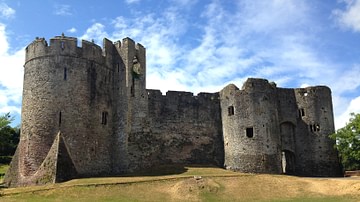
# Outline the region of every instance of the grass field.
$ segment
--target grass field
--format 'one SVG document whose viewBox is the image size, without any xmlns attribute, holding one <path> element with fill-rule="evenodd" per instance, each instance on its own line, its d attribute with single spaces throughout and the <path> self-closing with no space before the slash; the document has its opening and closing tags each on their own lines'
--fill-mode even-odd
<svg viewBox="0 0 360 202">
<path fill-rule="evenodd" d="M 185 167 L 176 168 L 172 167 L 163 168 L 146 173 L 139 173 L 135 176 L 128 176 L 105 178 L 94 178 L 78 179 L 53 185 L 3 189 L 2 188 L 1 193 L 0 201 L 116 201 L 316 201 L 360 201 L 360 178 L 305 178 L 281 175 L 253 174 L 236 173 L 218 168 L 208 167 Z"/>
</svg>

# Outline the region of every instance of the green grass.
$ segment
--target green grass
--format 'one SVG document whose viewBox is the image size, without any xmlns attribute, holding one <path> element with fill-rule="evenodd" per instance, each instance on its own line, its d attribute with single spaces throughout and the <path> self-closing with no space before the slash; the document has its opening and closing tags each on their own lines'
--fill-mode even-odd
<svg viewBox="0 0 360 202">
<path fill-rule="evenodd" d="M 9 165 L 6 165 L 0 164 L 0 185 L 3 181 L 3 179 L 6 172 L 9 167 Z"/>
<path fill-rule="evenodd" d="M 200 167 L 184 166 L 179 168 L 171 167 L 166 167 L 153 170 L 147 173 L 138 173 L 133 176 L 129 175 L 120 177 L 94 178 L 77 179 L 66 182 L 53 185 L 40 186 L 5 189 L 0 190 L 2 194 L 0 201 L 95 201 L 209 201 L 281 201 L 285 202 L 312 201 L 319 202 L 324 201 L 328 201 L 332 202 L 339 201 L 349 202 L 354 201 L 360 201 L 360 180 L 346 179 L 304 178 L 280 175 L 260 175 L 238 173 L 212 167 Z"/>
</svg>

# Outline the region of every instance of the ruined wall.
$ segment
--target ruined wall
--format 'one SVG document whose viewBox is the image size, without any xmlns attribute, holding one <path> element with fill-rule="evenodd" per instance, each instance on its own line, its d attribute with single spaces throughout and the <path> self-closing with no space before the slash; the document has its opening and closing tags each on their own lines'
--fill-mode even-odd
<svg viewBox="0 0 360 202">
<path fill-rule="evenodd" d="M 191 93 L 187 92 L 169 91 L 164 97 L 159 90 L 148 90 L 149 124 L 148 130 L 143 132 L 133 133 L 129 139 L 129 149 L 131 157 L 133 161 L 132 167 L 150 167 L 155 165 L 168 164 L 201 164 L 223 166 L 223 145 L 221 127 L 221 121 L 219 99 L 218 93 L 201 93 L 195 96 Z M 136 165 L 139 161 L 140 165 Z"/>
<path fill-rule="evenodd" d="M 242 90 L 233 85 L 229 85 L 220 92 L 223 130 L 225 155 L 225 166 L 229 169 L 245 172 L 270 173 L 281 173 L 280 148 L 280 138 L 279 134 L 277 104 L 276 87 L 263 79 L 248 79 L 245 83 Z"/>
</svg>

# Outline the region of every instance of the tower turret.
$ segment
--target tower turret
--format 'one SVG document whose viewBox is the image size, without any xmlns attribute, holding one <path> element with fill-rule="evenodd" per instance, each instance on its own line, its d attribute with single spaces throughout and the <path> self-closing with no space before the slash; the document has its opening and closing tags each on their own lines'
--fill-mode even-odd
<svg viewBox="0 0 360 202">
<path fill-rule="evenodd" d="M 273 173 L 281 173 L 280 154 L 280 141 L 278 125 L 276 87 L 268 83 L 268 81 L 263 79 L 247 79 L 241 91 L 235 85 L 230 85 L 226 87 L 220 92 L 224 142 L 225 156 L 225 165 L 228 169 L 237 170 L 244 172 Z"/>
</svg>

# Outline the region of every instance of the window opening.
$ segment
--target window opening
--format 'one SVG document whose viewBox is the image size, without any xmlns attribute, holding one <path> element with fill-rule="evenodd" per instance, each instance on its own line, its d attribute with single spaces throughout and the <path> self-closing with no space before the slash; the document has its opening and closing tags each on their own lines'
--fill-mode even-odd
<svg viewBox="0 0 360 202">
<path fill-rule="evenodd" d="M 121 64 L 117 63 L 117 71 L 120 72 L 120 65 Z"/>
<path fill-rule="evenodd" d="M 302 107 L 300 110 L 299 108 L 299 117 L 301 117 L 305 116 L 305 111 Z"/>
<path fill-rule="evenodd" d="M 253 127 L 249 127 L 251 128 L 246 128 L 246 135 L 248 138 L 252 138 L 254 134 L 253 131 Z"/>
<path fill-rule="evenodd" d="M 67 68 L 65 66 L 64 71 L 64 80 L 67 80 Z"/>
<path fill-rule="evenodd" d="M 102 112 L 102 119 L 101 124 L 106 125 L 107 123 L 107 118 L 108 112 Z"/>
<path fill-rule="evenodd" d="M 64 43 L 65 42 L 61 41 L 61 49 L 64 50 Z"/>
<path fill-rule="evenodd" d="M 312 132 L 316 132 L 320 131 L 320 125 L 318 124 L 314 124 L 310 125 L 310 131 Z"/>
<path fill-rule="evenodd" d="M 60 110 L 59 115 L 59 121 L 58 119 L 59 123 L 59 126 L 61 126 L 62 118 L 62 112 Z"/>
<path fill-rule="evenodd" d="M 135 80 L 133 76 L 132 78 L 132 83 L 130 91 L 131 91 L 131 97 L 135 97 Z"/>
<path fill-rule="evenodd" d="M 230 116 L 234 115 L 234 106 L 229 106 L 228 109 L 228 116 Z"/>
</svg>

